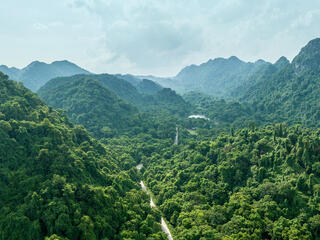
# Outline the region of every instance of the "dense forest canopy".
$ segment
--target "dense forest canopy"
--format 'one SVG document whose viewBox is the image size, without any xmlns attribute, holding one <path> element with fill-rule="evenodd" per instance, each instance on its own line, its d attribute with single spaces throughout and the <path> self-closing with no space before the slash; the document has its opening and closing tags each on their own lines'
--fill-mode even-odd
<svg viewBox="0 0 320 240">
<path fill-rule="evenodd" d="M 159 211 L 150 209 L 148 196 L 141 191 L 137 181 L 138 177 L 137 172 L 133 167 L 136 163 L 132 157 L 127 163 L 128 171 L 124 171 L 119 157 L 96 140 L 90 137 L 84 128 L 74 125 L 62 114 L 45 105 L 37 96 L 18 83 L 10 80 L 0 72 L 0 135 L 1 139 L 0 146 L 0 239 L 55 239 L 165 239 L 159 224 L 160 218 Z"/>
<path fill-rule="evenodd" d="M 208 239 L 275 239 L 279 240 L 320 239 L 320 132 L 319 128 L 320 64 L 320 39 L 314 39 L 290 62 L 283 56 L 274 64 L 260 60 L 254 63 L 246 63 L 235 57 L 227 59 L 219 58 L 198 66 L 187 67 L 178 74 L 179 79 L 162 79 L 150 76 L 147 80 L 144 76 L 99 74 L 82 74 L 51 79 L 38 91 L 39 97 L 24 87 L 23 83 L 9 80 L 7 75 L 0 74 L 0 239 L 161 239 L 167 239 L 167 235 L 161 230 L 161 216 L 166 221 L 174 239 L 201 240 Z M 160 81 L 194 90 L 181 95 L 156 83 Z M 144 182 L 148 192 L 141 191 L 140 181 Z M 201 118 L 188 118 L 189 115 L 205 115 Z M 156 206 L 150 207 L 151 196 Z"/>
</svg>

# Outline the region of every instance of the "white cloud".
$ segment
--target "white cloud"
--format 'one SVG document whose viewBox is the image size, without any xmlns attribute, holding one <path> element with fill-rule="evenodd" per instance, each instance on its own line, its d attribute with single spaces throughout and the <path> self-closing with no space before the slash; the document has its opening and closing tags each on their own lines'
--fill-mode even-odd
<svg viewBox="0 0 320 240">
<path fill-rule="evenodd" d="M 40 23 L 34 23 L 33 26 L 36 30 L 40 30 L 41 31 L 49 29 L 48 28 L 48 26 L 44 24 Z"/>
<path fill-rule="evenodd" d="M 25 2 L 16 0 L 2 2 L 3 9 L 0 21 L 5 22 L 0 29 L 3 44 L 0 48 L 0 63 L 20 66 L 25 65 L 36 59 L 46 61 L 61 59 L 68 59 L 95 72 L 128 72 L 140 74 L 175 75 L 182 67 L 193 63 L 198 64 L 211 58 L 235 55 L 244 60 L 254 61 L 260 58 L 272 61 L 283 55 L 291 58 L 311 39 L 320 35 L 320 30 L 318 24 L 320 20 L 320 1 L 316 0 L 303 1 L 299 0 L 270 0 L 266 1 L 246 0 L 129 0 L 66 0 L 62 1 L 40 0 L 30 0 Z M 12 18 L 12 9 L 15 9 L 16 17 Z M 13 20 L 8 22 L 9 18 Z"/>
</svg>

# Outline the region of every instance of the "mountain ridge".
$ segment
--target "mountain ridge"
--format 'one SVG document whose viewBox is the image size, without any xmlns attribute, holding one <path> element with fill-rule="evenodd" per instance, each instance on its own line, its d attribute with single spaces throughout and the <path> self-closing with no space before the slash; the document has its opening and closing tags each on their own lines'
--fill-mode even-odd
<svg viewBox="0 0 320 240">
<path fill-rule="evenodd" d="M 29 64 L 24 68 L 20 69 L 13 67 L 10 68 L 5 65 L 0 65 L 0 70 L 9 76 L 13 80 L 19 81 L 23 82 L 26 87 L 35 92 L 48 81 L 53 78 L 57 77 L 70 76 L 77 74 L 91 74 L 90 72 L 80 67 L 73 63 L 66 60 L 59 61 L 54 61 L 49 64 L 44 62 L 38 61 L 34 61 Z"/>
</svg>

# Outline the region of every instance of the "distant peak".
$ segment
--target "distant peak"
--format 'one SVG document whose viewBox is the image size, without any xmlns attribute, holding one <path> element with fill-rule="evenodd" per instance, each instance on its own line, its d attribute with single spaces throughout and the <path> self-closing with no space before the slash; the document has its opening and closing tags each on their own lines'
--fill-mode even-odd
<svg viewBox="0 0 320 240">
<path fill-rule="evenodd" d="M 244 62 L 237 57 L 235 56 L 231 56 L 228 58 L 224 58 L 220 57 L 212 59 L 209 59 L 207 63 L 211 63 L 224 62 Z"/>
<path fill-rule="evenodd" d="M 290 63 L 288 59 L 285 57 L 283 56 L 279 58 L 275 63 L 276 65 L 279 64 L 286 63 Z"/>
<path fill-rule="evenodd" d="M 289 61 L 285 56 L 281 56 L 278 60 L 277 62 Z"/>
<path fill-rule="evenodd" d="M 259 59 L 254 63 L 259 64 L 263 64 L 267 62 L 261 59 Z"/>
<path fill-rule="evenodd" d="M 316 38 L 308 42 L 306 46 L 302 48 L 298 55 L 293 59 L 292 63 L 296 71 L 309 70 L 318 70 L 320 65 L 320 38 Z"/>
<path fill-rule="evenodd" d="M 25 67 L 25 68 L 36 67 L 34 66 L 44 65 L 48 65 L 46 63 L 38 61 L 38 60 L 31 62 L 30 64 Z"/>
<path fill-rule="evenodd" d="M 289 65 L 290 65 L 290 61 L 285 57 L 283 56 L 279 58 L 274 64 L 275 67 L 279 69 L 281 69 Z"/>
<path fill-rule="evenodd" d="M 234 56 L 231 56 L 231 58 L 230 56 L 228 60 L 235 61 L 241 61 L 238 57 Z"/>
<path fill-rule="evenodd" d="M 316 47 L 320 47 L 320 38 L 316 38 L 310 41 L 309 42 L 306 46 L 306 47 L 310 46 L 309 47 L 311 46 Z"/>
<path fill-rule="evenodd" d="M 44 64 L 46 63 L 36 60 L 32 62 L 31 61 L 30 65 L 37 64 Z"/>
<path fill-rule="evenodd" d="M 54 64 L 52 65 L 56 64 L 75 64 L 67 60 L 61 60 L 59 61 L 55 61 L 50 64 Z"/>
</svg>

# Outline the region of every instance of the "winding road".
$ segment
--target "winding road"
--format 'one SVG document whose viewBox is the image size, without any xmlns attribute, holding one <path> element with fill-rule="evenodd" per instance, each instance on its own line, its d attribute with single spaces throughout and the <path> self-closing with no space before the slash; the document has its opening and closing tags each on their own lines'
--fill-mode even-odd
<svg viewBox="0 0 320 240">
<path fill-rule="evenodd" d="M 169 240 L 173 240 L 173 238 L 167 225 L 164 218 L 162 216 L 161 218 L 161 228 L 163 232 L 167 234 Z M 148 194 L 149 194 L 147 189 L 143 181 L 140 181 L 140 183 L 142 190 L 146 192 Z M 151 208 L 156 207 L 156 206 L 153 201 L 151 195 L 150 198 L 150 204 Z M 140 163 L 135 167 L 139 170 L 141 170 L 143 168 L 143 164 Z"/>
</svg>

